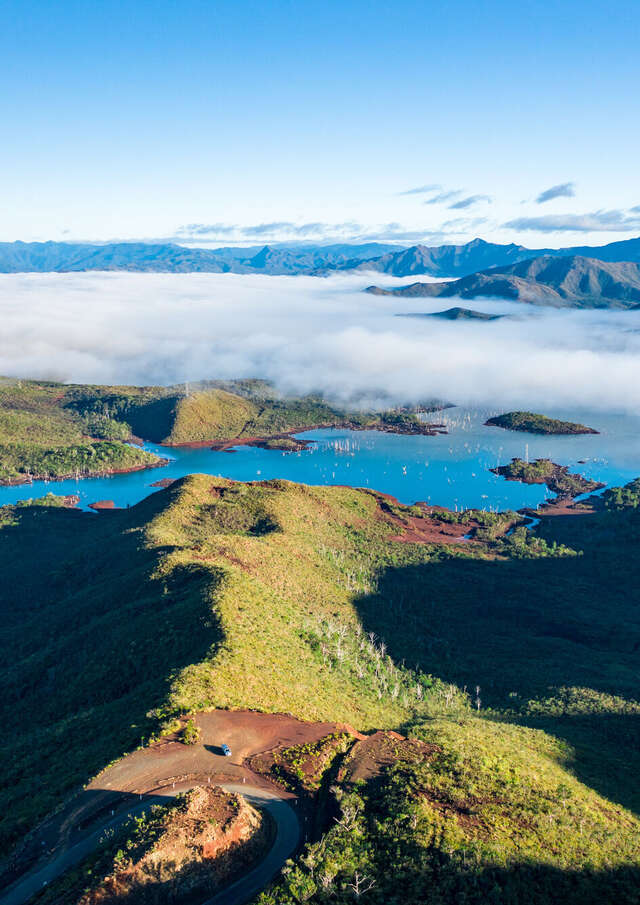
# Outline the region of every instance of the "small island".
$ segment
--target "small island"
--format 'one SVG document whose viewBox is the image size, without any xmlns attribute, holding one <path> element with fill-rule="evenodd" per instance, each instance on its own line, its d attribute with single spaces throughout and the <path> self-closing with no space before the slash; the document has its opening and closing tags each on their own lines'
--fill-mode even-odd
<svg viewBox="0 0 640 905">
<path fill-rule="evenodd" d="M 544 484 L 561 499 L 573 498 L 585 493 L 592 493 L 604 487 L 605 484 L 585 478 L 583 475 L 570 473 L 568 467 L 559 465 L 548 459 L 538 459 L 530 463 L 515 457 L 510 464 L 490 469 L 492 473 L 502 476 L 511 481 L 519 481 L 526 484 Z"/>
<path fill-rule="evenodd" d="M 509 430 L 546 435 L 565 435 L 598 434 L 598 431 L 581 424 L 554 419 L 541 414 L 522 411 L 515 411 L 490 418 L 485 422 L 485 426 L 494 426 Z"/>
<path fill-rule="evenodd" d="M 429 313 L 407 313 L 397 314 L 398 317 L 421 318 L 437 318 L 455 321 L 456 320 L 469 320 L 494 321 L 502 318 L 504 315 L 493 315 L 488 313 L 461 307 L 454 307 L 441 311 Z"/>
</svg>

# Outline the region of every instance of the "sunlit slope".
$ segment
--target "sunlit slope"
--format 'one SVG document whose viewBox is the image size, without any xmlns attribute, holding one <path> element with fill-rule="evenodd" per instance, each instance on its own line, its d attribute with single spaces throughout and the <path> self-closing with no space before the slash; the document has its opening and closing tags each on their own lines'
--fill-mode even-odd
<svg viewBox="0 0 640 905">
<path fill-rule="evenodd" d="M 362 652 L 354 594 L 367 590 L 377 554 L 394 528 L 375 518 L 376 502 L 370 495 L 353 490 L 307 488 L 282 482 L 251 486 L 195 475 L 129 509 L 96 516 L 51 505 L 1 509 L 0 548 L 4 576 L 0 592 L 2 670 L 6 677 L 1 704 L 5 724 L 15 727 L 3 736 L 5 834 L 10 837 L 54 806 L 60 795 L 184 710 L 213 706 L 232 706 L 289 711 L 303 717 L 347 720 L 363 727 L 400 723 L 426 697 L 439 695 L 426 678 L 418 700 L 413 676 L 389 663 L 371 643 Z M 41 792 L 34 798 L 27 793 L 36 774 Z"/>
<path fill-rule="evenodd" d="M 199 384 L 162 387 L 71 385 L 49 382 L 0 378 L 0 480 L 15 479 L 25 475 L 48 477 L 96 474 L 111 469 L 153 464 L 157 458 L 125 442 L 137 439 L 172 445 L 211 442 L 254 437 L 268 437 L 319 426 L 368 427 L 418 433 L 423 429 L 414 411 L 358 412 L 336 407 L 316 396 L 282 398 L 267 382 L 255 380 L 207 381 Z"/>
<path fill-rule="evenodd" d="M 402 748 L 390 741 L 382 753 L 389 766 L 372 775 L 371 761 L 358 764 L 357 750 L 331 785 L 337 817 L 320 840 L 308 845 L 289 871 L 257 900 L 260 905 L 293 905 L 302 901 L 317 905 L 354 902 L 354 886 L 367 901 L 388 905 L 447 905 L 451 903 L 529 905 L 596 905 L 613 902 L 635 905 L 640 877 L 640 822 L 633 815 L 603 798 L 574 778 L 570 748 L 543 733 L 471 717 L 426 722 L 413 728 L 414 735 L 432 747 L 421 754 L 403 755 Z"/>
</svg>

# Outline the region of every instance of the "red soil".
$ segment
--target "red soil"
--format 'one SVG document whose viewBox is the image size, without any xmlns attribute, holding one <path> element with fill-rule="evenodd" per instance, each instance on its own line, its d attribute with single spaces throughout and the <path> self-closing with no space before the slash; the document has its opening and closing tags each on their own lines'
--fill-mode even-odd
<svg viewBox="0 0 640 905">
<path fill-rule="evenodd" d="M 583 502 L 579 503 L 569 500 L 565 498 L 543 504 L 537 509 L 526 509 L 521 511 L 532 518 L 541 518 L 563 516 L 582 516 L 595 514 L 596 508 Z"/>
<path fill-rule="evenodd" d="M 401 506 L 398 500 L 391 495 L 377 491 L 372 491 L 366 488 L 358 488 L 373 495 L 378 502 L 380 508 L 379 513 L 381 518 L 399 529 L 399 533 L 391 537 L 390 540 L 403 543 L 440 544 L 452 544 L 473 543 L 473 541 L 465 536 L 481 526 L 471 519 L 464 525 L 455 524 L 438 518 L 438 513 L 450 512 L 445 507 L 429 506 L 424 503 L 417 503 L 428 517 L 424 518 L 404 514 L 400 516 L 393 512 L 387 502 L 393 506 Z"/>
<path fill-rule="evenodd" d="M 155 482 L 150 485 L 152 487 L 157 487 L 166 488 L 170 486 L 175 483 L 176 479 L 167 478 L 163 478 Z"/>
</svg>

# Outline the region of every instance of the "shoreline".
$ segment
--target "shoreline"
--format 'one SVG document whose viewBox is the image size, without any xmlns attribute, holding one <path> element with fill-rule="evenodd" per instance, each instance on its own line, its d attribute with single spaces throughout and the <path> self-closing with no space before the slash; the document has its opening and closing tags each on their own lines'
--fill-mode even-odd
<svg viewBox="0 0 640 905">
<path fill-rule="evenodd" d="M 169 448 L 195 449 L 208 447 L 214 451 L 225 451 L 236 446 L 253 446 L 269 449 L 268 444 L 273 441 L 292 439 L 295 434 L 316 430 L 350 430 L 359 432 L 368 431 L 395 434 L 401 436 L 437 436 L 448 433 L 446 425 L 439 423 L 427 423 L 419 425 L 418 429 L 402 429 L 395 425 L 376 424 L 372 425 L 357 425 L 350 422 L 344 422 L 339 424 L 331 423 L 317 424 L 294 428 L 276 434 L 260 435 L 214 440 L 198 440 L 181 442 L 161 443 L 157 445 Z M 309 448 L 316 440 L 299 440 L 300 449 Z M 280 450 L 285 452 L 296 450 Z"/>
<path fill-rule="evenodd" d="M 159 467 L 166 467 L 172 460 L 160 456 L 157 462 L 134 465 L 127 467 L 109 469 L 86 473 L 79 475 L 75 472 L 57 476 L 43 475 L 31 475 L 20 478 L 0 479 L 0 487 L 14 487 L 32 484 L 37 482 L 52 483 L 70 480 L 82 480 L 131 473 Z"/>
</svg>

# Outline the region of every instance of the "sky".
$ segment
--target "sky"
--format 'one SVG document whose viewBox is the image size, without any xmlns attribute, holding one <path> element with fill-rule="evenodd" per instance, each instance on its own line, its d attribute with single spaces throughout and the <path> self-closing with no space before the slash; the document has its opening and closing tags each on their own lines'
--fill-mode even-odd
<svg viewBox="0 0 640 905">
<path fill-rule="evenodd" d="M 640 117 L 638 113 L 640 6 L 636 0 L 517 0 L 422 0 L 323 0 L 189 0 L 100 0 L 0 0 L 0 241 L 162 239 L 209 246 L 285 241 L 389 241 L 404 244 L 466 241 L 476 236 L 538 247 L 610 242 L 640 234 Z"/>
</svg>

